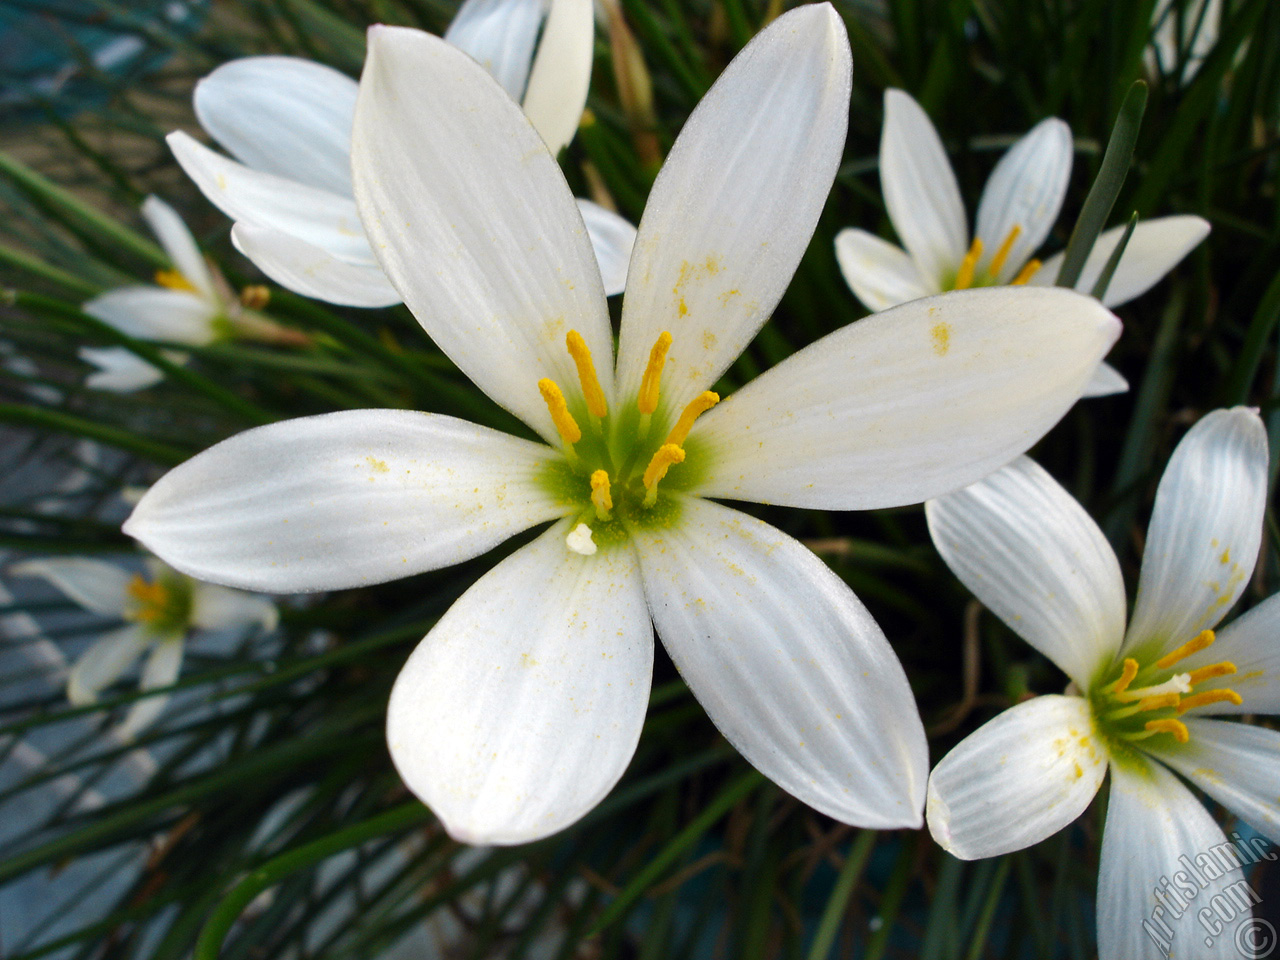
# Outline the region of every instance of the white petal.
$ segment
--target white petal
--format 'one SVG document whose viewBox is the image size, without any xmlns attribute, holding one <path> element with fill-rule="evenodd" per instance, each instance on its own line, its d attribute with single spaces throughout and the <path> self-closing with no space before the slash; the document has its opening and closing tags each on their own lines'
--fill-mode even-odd
<svg viewBox="0 0 1280 960">
<path fill-rule="evenodd" d="M 75 662 L 68 675 L 68 698 L 73 705 L 84 705 L 95 701 L 99 692 L 112 684 L 132 665 L 149 645 L 155 641 L 155 635 L 148 629 L 136 623 L 103 634 Z"/>
<path fill-rule="evenodd" d="M 564 509 L 535 480 L 555 454 L 549 448 L 446 416 L 394 410 L 355 410 L 284 421 L 247 431 L 215 445 L 162 477 L 145 495 L 123 528 L 176 568 L 196 578 L 250 590 L 289 592 L 338 588 L 381 582 L 456 563 L 480 554 L 519 531 L 563 513 Z"/>
<path fill-rule="evenodd" d="M 199 346 L 208 344 L 214 339 L 213 320 L 219 310 L 206 299 L 186 291 L 147 286 L 131 286 L 113 290 L 95 297 L 81 307 L 85 313 L 132 337 L 146 340 L 179 343 Z"/>
<path fill-rule="evenodd" d="M 622 293 L 625 287 L 628 268 L 637 234 L 636 228 L 624 218 L 588 200 L 578 198 L 577 203 L 592 244 L 596 259 L 599 266 L 606 295 L 611 296 Z"/>
<path fill-rule="evenodd" d="M 1108 766 L 1107 748 L 1095 735 L 1089 702 L 1080 696 L 1038 696 L 1006 710 L 953 748 L 935 767 L 929 780 L 926 814 L 930 832 L 942 847 L 959 859 L 972 860 L 1020 850 L 1046 839 L 1075 820 L 1088 806 L 1103 782 Z"/>
<path fill-rule="evenodd" d="M 1049 474 L 1027 457 L 1021 457 L 979 482 L 926 504 L 926 514 L 934 544 L 957 577 L 1014 631 L 1065 671 L 1081 689 L 1089 689 L 1097 671 L 1110 665 L 1125 633 L 1126 603 L 1123 579 L 1114 551 L 1087 512 Z"/>
<path fill-rule="evenodd" d="M 234 245 L 269 277 L 280 285 L 301 295 L 340 305 L 373 308 L 390 306 L 400 302 L 400 297 L 375 261 L 359 263 L 340 260 L 327 251 L 272 227 L 241 222 L 234 225 L 231 234 Z"/>
<path fill-rule="evenodd" d="M 1125 652 L 1145 663 L 1155 649 L 1166 652 L 1184 644 L 1205 629 L 1212 629 L 1237 600 L 1252 574 L 1260 546 L 1267 487 L 1268 451 L 1266 430 L 1255 409 L 1240 407 L 1208 413 L 1185 435 L 1174 451 L 1157 490 Z"/>
<path fill-rule="evenodd" d="M 647 706 L 653 657 L 652 628 L 637 573 L 634 549 L 628 543 L 585 557 L 568 551 L 563 543 L 572 520 L 566 519 L 504 561 L 475 584 L 451 608 L 414 651 L 394 684 L 388 708 L 387 737 L 393 761 L 408 786 L 431 807 L 454 838 L 469 843 L 522 843 L 551 834 L 578 820 L 601 800 L 621 776 L 634 752 Z"/>
<path fill-rule="evenodd" d="M 835 241 L 836 256 L 844 278 L 854 293 L 869 311 L 874 312 L 939 292 L 941 288 L 934 282 L 928 282 L 922 276 L 914 260 L 903 250 L 865 231 L 854 228 L 846 228 L 837 235 Z"/>
<path fill-rule="evenodd" d="M 927 747 L 912 693 L 897 658 L 877 624 L 851 590 L 805 547 L 775 528 L 738 511 L 696 498 L 680 497 L 671 525 L 638 528 L 635 534 L 648 603 L 661 638 L 685 681 L 723 734 L 755 767 L 784 789 L 817 810 L 843 822 L 874 828 L 919 827 L 927 773 Z"/>
<path fill-rule="evenodd" d="M 1246 724 L 1198 718 L 1186 720 L 1190 735 L 1189 743 L 1162 744 L 1169 737 L 1154 737 L 1150 742 L 1149 751 L 1169 765 L 1234 814 L 1276 843 L 1280 843 L 1280 732 Z"/>
<path fill-rule="evenodd" d="M 567 332 L 577 329 L 591 351 L 607 398 L 612 399 L 612 338 L 600 276 L 585 228 L 561 171 L 526 118 L 495 82 L 466 55 L 431 35 L 403 28 L 373 27 L 357 111 L 352 165 L 356 191 L 365 224 L 386 274 L 433 340 L 479 387 L 551 440 L 557 436 L 537 382 L 549 376 L 569 394 L 576 393 L 577 372 L 564 344 Z"/>
<path fill-rule="evenodd" d="M 140 689 L 146 691 L 170 686 L 178 680 L 183 660 L 185 637 L 181 634 L 165 638 L 154 645 L 143 666 Z M 163 713 L 169 701 L 169 695 L 157 695 L 137 701 L 132 705 L 121 724 L 114 729 L 114 734 L 127 741 L 133 739 L 137 733 L 152 725 Z"/>
<path fill-rule="evenodd" d="M 1196 709 L 1196 714 L 1280 714 L 1280 627 L 1280 594 L 1275 594 L 1217 632 L 1216 643 L 1178 665 L 1179 670 L 1188 670 L 1225 661 L 1236 666 L 1237 672 L 1233 675 L 1201 682 L 1194 687 L 1197 693 L 1223 688 L 1236 691 L 1244 699 L 1240 705 L 1223 702 Z"/>
<path fill-rule="evenodd" d="M 1097 364 L 1119 334 L 1119 322 L 1095 301 L 1071 292 L 999 287 L 954 292 L 909 303 L 866 317 L 814 343 L 761 376 L 701 417 L 689 442 L 706 443 L 706 476 L 696 489 L 703 495 L 827 509 L 867 509 L 920 502 L 972 483 L 1026 450 L 1077 400 Z"/>
<path fill-rule="evenodd" d="M 156 196 L 147 196 L 142 205 L 141 212 L 172 262 L 182 276 L 197 289 L 206 300 L 216 301 L 215 286 L 207 264 L 200 252 L 190 231 L 175 210 Z"/>
<path fill-rule="evenodd" d="M 101 369 L 86 377 L 85 383 L 89 388 L 120 392 L 131 392 L 152 386 L 164 379 L 163 372 L 140 358 L 132 352 L 122 347 L 99 348 L 81 347 L 78 351 L 79 358 Z"/>
<path fill-rule="evenodd" d="M 274 629 L 278 622 L 278 612 L 275 604 L 265 597 L 197 581 L 192 586 L 192 608 L 190 618 L 192 625 L 206 629 L 238 628 L 259 625 L 265 630 Z"/>
<path fill-rule="evenodd" d="M 916 101 L 903 90 L 887 89 L 884 98 L 885 113 L 880 148 L 880 175 L 885 204 L 896 232 L 917 264 L 921 274 L 932 284 L 949 287 L 969 245 L 967 220 L 958 185 L 942 143 L 931 121 Z"/>
<path fill-rule="evenodd" d="M 527 84 L 537 36 L 546 13 L 547 0 L 467 0 L 459 8 L 443 38 L 470 55 L 496 79 L 512 98 L 518 101 L 522 98 Z"/>
<path fill-rule="evenodd" d="M 1094 398 L 1113 395 L 1129 391 L 1129 383 L 1116 369 L 1106 362 L 1102 362 L 1096 368 L 1083 394 L 1084 398 Z"/>
<path fill-rule="evenodd" d="M 551 6 L 521 105 L 554 157 L 573 139 L 578 127 L 588 95 L 594 48 L 594 17 L 593 0 L 551 0 Z"/>
<path fill-rule="evenodd" d="M 1191 792 L 1162 766 L 1136 758 L 1122 766 L 1113 764 L 1111 789 L 1102 848 L 1097 901 L 1099 960 L 1166 960 L 1170 957 L 1210 960 L 1241 960 L 1230 926 L 1220 937 L 1207 936 L 1198 914 L 1216 897 L 1230 895 L 1229 886 L 1244 881 L 1239 869 L 1226 871 L 1220 879 L 1212 880 L 1197 870 L 1188 869 L 1181 857 L 1195 864 L 1200 857 L 1214 858 L 1213 850 L 1227 841 L 1221 829 Z M 1176 918 L 1179 900 L 1169 893 L 1171 887 L 1190 900 L 1190 906 Z M 1166 903 L 1156 898 L 1158 891 Z"/>
<path fill-rule="evenodd" d="M 1210 224 L 1198 216 L 1180 215 L 1141 221 L 1137 224 L 1103 298 L 1105 306 L 1115 307 L 1128 302 L 1144 293 L 1167 274 L 1209 234 Z M 1085 293 L 1091 292 L 1108 260 L 1124 232 L 1124 226 L 1102 232 L 1088 258 L 1075 289 Z M 1051 285 L 1055 283 L 1062 266 L 1063 254 L 1059 253 L 1048 259 L 1030 281 L 1032 285 Z"/>
<path fill-rule="evenodd" d="M 368 262 L 373 258 L 352 197 L 304 184 L 272 173 L 255 170 L 212 151 L 179 130 L 166 138 L 172 152 L 187 174 L 210 201 L 232 219 L 269 226 L 325 249 L 341 259 Z"/>
<path fill-rule="evenodd" d="M 252 168 L 344 196 L 350 196 L 350 140 L 358 84 L 353 79 L 332 68 L 301 58 L 282 56 L 261 56 L 236 59 L 219 67 L 196 85 L 193 101 L 200 125 L 240 162 Z"/>
<path fill-rule="evenodd" d="M 664 330 L 674 335 L 662 377 L 662 404 L 674 414 L 719 377 L 751 340 L 783 294 L 810 239 L 830 189 L 844 145 L 850 87 L 850 53 L 843 23 L 828 4 L 799 6 L 767 27 L 733 60 L 687 121 L 655 182 L 640 225 L 622 315 L 618 366 L 621 397 L 636 395 L 652 346 Z"/>
<path fill-rule="evenodd" d="M 983 241 L 985 250 L 978 267 L 985 268 L 1016 226 L 1021 230 L 995 280 L 1000 283 L 1009 283 L 1049 234 L 1061 208 L 1070 177 L 1073 157 L 1072 137 L 1068 125 L 1056 117 L 1041 122 L 1017 142 L 999 161 L 984 189 L 977 216 L 976 236 Z"/>
<path fill-rule="evenodd" d="M 114 564 L 87 558 L 63 558 L 26 561 L 10 567 L 9 572 L 15 575 L 43 577 L 83 608 L 103 615 L 117 617 L 122 615 L 128 606 L 126 589 L 131 577 L 130 572 Z"/>
</svg>

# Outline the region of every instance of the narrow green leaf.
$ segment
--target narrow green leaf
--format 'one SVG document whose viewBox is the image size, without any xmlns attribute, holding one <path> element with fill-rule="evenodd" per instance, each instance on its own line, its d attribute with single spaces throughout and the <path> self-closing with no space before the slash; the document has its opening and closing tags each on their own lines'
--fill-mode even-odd
<svg viewBox="0 0 1280 960">
<path fill-rule="evenodd" d="M 1108 259 L 1091 292 L 1091 296 L 1099 300 L 1103 299 L 1125 250 L 1132 236 L 1138 222 L 1138 215 L 1136 211 L 1132 215 L 1118 243 Z"/>
<path fill-rule="evenodd" d="M 175 465 L 187 459 L 193 452 L 164 443 L 152 440 L 72 414 L 13 403 L 0 403 L 0 423 L 70 434 L 98 441 L 164 465 Z"/>
<path fill-rule="evenodd" d="M 1280 271 L 1273 278 L 1262 298 L 1247 331 L 1244 343 L 1228 377 L 1224 393 L 1227 405 L 1233 405 L 1246 403 L 1267 343 L 1280 320 Z"/>
<path fill-rule="evenodd" d="M 839 929 L 843 917 L 853 896 L 877 839 L 877 832 L 873 830 L 862 830 L 854 841 L 824 909 L 808 954 L 808 960 L 826 960 Z"/>
</svg>

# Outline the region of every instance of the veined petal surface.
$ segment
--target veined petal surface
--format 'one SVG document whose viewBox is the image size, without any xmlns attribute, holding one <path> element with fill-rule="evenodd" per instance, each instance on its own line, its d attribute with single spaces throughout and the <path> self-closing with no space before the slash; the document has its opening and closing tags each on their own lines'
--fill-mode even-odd
<svg viewBox="0 0 1280 960">
<path fill-rule="evenodd" d="M 843 24 L 829 4 L 800 6 L 776 20 L 735 57 L 688 119 L 656 180 L 639 227 L 622 313 L 618 368 L 621 396 L 637 393 L 652 346 L 664 330 L 673 335 L 662 378 L 661 404 L 675 412 L 712 384 L 750 342 L 782 296 L 813 233 L 839 163 L 845 139 L 851 79 L 850 51 Z"/>
<path fill-rule="evenodd" d="M 374 259 L 358 262 L 341 260 L 326 250 L 272 227 L 241 222 L 233 225 L 231 237 L 234 245 L 270 278 L 284 287 L 302 295 L 345 306 L 372 308 L 391 306 L 400 302 L 400 295 L 391 285 Z"/>
<path fill-rule="evenodd" d="M 842 822 L 876 828 L 919 827 L 927 773 L 927 747 L 912 692 L 897 658 L 877 624 L 850 589 L 803 545 L 776 529 L 741 512 L 697 498 L 680 497 L 678 522 L 666 528 L 640 528 L 635 534 L 647 600 L 659 635 L 684 679 L 721 732 L 760 771 L 803 802 Z"/>
<path fill-rule="evenodd" d="M 73 557 L 24 561 L 8 569 L 13 575 L 42 577 L 83 608 L 106 616 L 121 617 L 126 609 L 128 596 L 126 590 L 132 574 L 118 565 L 88 558 Z"/>
<path fill-rule="evenodd" d="M 955 176 L 936 128 L 914 98 L 902 90 L 887 89 L 884 98 L 885 113 L 879 155 L 882 190 L 886 207 L 898 236 L 928 282 L 947 287 L 969 246 L 967 217 Z"/>
<path fill-rule="evenodd" d="M 1184 667 L 1189 670 L 1225 661 L 1237 666 L 1235 674 L 1205 681 L 1196 687 L 1197 693 L 1222 688 L 1234 690 L 1241 695 L 1243 702 L 1239 705 L 1223 702 L 1195 709 L 1195 714 L 1280 714 L 1280 620 L 1280 594 L 1275 594 L 1219 630 L 1213 645 L 1187 659 Z"/>
<path fill-rule="evenodd" d="M 1070 178 L 1073 156 L 1071 131 L 1067 124 L 1056 118 L 1049 118 L 1039 123 L 1013 146 L 998 162 L 984 189 L 977 214 L 976 235 L 986 246 L 978 267 L 988 265 L 1015 227 L 1020 231 L 996 277 L 997 283 L 1009 283 L 1049 234 L 1060 211 Z"/>
<path fill-rule="evenodd" d="M 623 217 L 591 201 L 580 198 L 576 201 L 589 235 L 602 278 L 604 289 L 607 296 L 612 296 L 623 292 L 637 232 L 635 227 Z"/>
<path fill-rule="evenodd" d="M 215 300 L 216 296 L 213 280 L 206 262 L 199 250 L 189 229 L 172 207 L 155 196 L 148 196 L 142 204 L 141 211 L 149 226 L 174 265 L 186 280 L 193 285 L 206 300 Z"/>
<path fill-rule="evenodd" d="M 859 320 L 817 341 L 760 376 L 700 418 L 691 434 L 708 445 L 706 479 L 693 491 L 701 495 L 825 509 L 868 509 L 920 502 L 972 483 L 1026 450 L 1076 402 L 1095 367 L 1119 334 L 1119 322 L 1096 301 L 1069 291 L 1032 291 L 1019 287 L 998 287 L 949 293 L 904 304 Z"/>
<path fill-rule="evenodd" d="M 1206 629 L 1212 629 L 1235 603 L 1252 575 L 1260 546 L 1267 491 L 1268 447 L 1266 431 L 1256 410 L 1238 407 L 1209 413 L 1190 429 L 1175 449 L 1158 487 L 1146 542 L 1136 600 L 1125 646 L 1126 653 L 1148 653 L 1147 648 L 1169 651 L 1184 644 Z"/>
<path fill-rule="evenodd" d="M 357 81 L 330 67 L 302 58 L 283 56 L 259 56 L 237 59 L 222 65 L 197 83 L 193 97 L 196 116 L 204 130 L 238 160 L 249 167 L 343 196 L 351 196 L 350 144 L 357 89 Z"/>
<path fill-rule="evenodd" d="M 972 860 L 1020 850 L 1047 838 L 1075 820 L 1088 806 L 1102 784 L 1109 763 L 1106 747 L 1095 735 L 1088 701 L 1079 696 L 1038 696 L 1004 711 L 961 742 L 938 763 L 930 776 L 926 812 L 930 832 L 941 846 L 959 859 Z"/>
<path fill-rule="evenodd" d="M 89 388 L 120 392 L 131 392 L 152 386 L 162 381 L 164 376 L 162 371 L 148 363 L 126 348 L 120 347 L 99 348 L 81 347 L 78 351 L 78 357 L 100 369 L 86 377 L 85 383 Z"/>
<path fill-rule="evenodd" d="M 442 38 L 471 56 L 492 75 L 514 100 L 520 101 L 527 85 L 538 33 L 547 12 L 548 0 L 464 0 Z"/>
<path fill-rule="evenodd" d="M 836 256 L 843 275 L 850 288 L 867 309 L 874 312 L 939 292 L 941 288 L 934 282 L 926 282 L 913 259 L 903 250 L 861 229 L 847 227 L 837 235 L 835 241 Z"/>
<path fill-rule="evenodd" d="M 141 655 L 156 638 L 149 629 L 139 624 L 130 624 L 103 634 L 85 650 L 69 670 L 67 692 L 69 701 L 74 705 L 85 705 L 95 701 L 99 692 L 114 683 Z"/>
<path fill-rule="evenodd" d="M 624 772 L 638 741 L 648 703 L 653 654 L 652 627 L 637 572 L 634 548 L 629 543 L 586 557 L 567 550 L 564 539 L 574 520 L 558 523 L 482 577 L 450 609 L 413 652 L 395 682 L 388 707 L 387 738 L 393 761 L 408 786 L 435 812 L 455 839 L 470 843 L 521 844 L 554 833 L 579 819 L 604 797 Z"/>
<path fill-rule="evenodd" d="M 1196 908 L 1184 910 L 1179 918 L 1154 896 L 1158 891 L 1167 902 L 1171 900 L 1162 881 L 1178 886 L 1184 880 L 1196 884 L 1195 904 L 1206 904 L 1243 877 L 1239 869 L 1225 871 L 1218 879 L 1189 876 L 1180 856 L 1193 861 L 1227 842 L 1224 833 L 1206 809 L 1176 777 L 1164 767 L 1135 755 L 1127 764 L 1112 764 L 1112 783 L 1102 846 L 1097 901 L 1097 926 L 1099 960 L 1168 960 L 1171 956 L 1203 960 L 1240 960 L 1239 950 L 1229 929 L 1217 938 L 1207 937 Z"/>
<path fill-rule="evenodd" d="M 577 329 L 591 351 L 607 399 L 612 399 L 612 338 L 601 281 L 587 233 L 560 169 L 521 110 L 473 60 L 440 39 L 415 30 L 373 26 L 357 110 L 352 162 L 356 197 L 377 256 L 391 282 L 436 344 L 486 393 L 551 440 L 558 437 L 537 383 L 546 376 L 565 388 L 578 385 L 576 369 L 564 343 L 567 332 Z"/>
<path fill-rule="evenodd" d="M 170 686 L 178 680 L 184 655 L 185 639 L 179 634 L 164 639 L 154 644 L 144 663 L 141 675 L 140 690 L 148 691 Z M 169 701 L 169 695 L 156 695 L 138 701 L 131 706 L 123 721 L 114 731 L 117 736 L 129 740 L 156 721 L 163 713 Z"/>
<path fill-rule="evenodd" d="M 164 475 L 141 500 L 123 528 L 174 567 L 196 578 L 244 589 L 278 592 L 311 591 L 377 583 L 448 565 L 479 555 L 517 532 L 561 514 L 564 510 L 534 479 L 555 454 L 550 448 L 446 416 L 398 410 L 354 410 L 284 421 L 243 432 L 212 447 Z"/>
<path fill-rule="evenodd" d="M 1034 461 L 1022 456 L 984 479 L 926 504 L 928 524 L 936 548 L 959 579 L 1016 633 L 1055 663 L 1083 689 L 1087 689 L 1099 669 L 1112 661 L 1125 633 L 1126 602 L 1123 579 L 1115 554 L 1102 532 L 1077 501 Z"/>
<path fill-rule="evenodd" d="M 208 300 L 190 292 L 151 286 L 128 286 L 109 291 L 93 298 L 81 307 L 85 313 L 132 337 L 152 341 L 172 342 L 193 345 L 205 345 L 212 341 L 214 334 L 211 322 L 218 312 L 218 308 Z"/>
<path fill-rule="evenodd" d="M 1112 366 L 1104 361 L 1098 365 L 1088 383 L 1083 394 L 1083 398 L 1094 398 L 1113 395 L 1129 391 L 1128 381 Z"/>
<path fill-rule="evenodd" d="M 192 607 L 190 619 L 193 626 L 205 629 L 238 628 L 259 625 L 266 630 L 274 629 L 279 619 L 276 605 L 267 598 L 212 584 L 195 581 L 192 587 Z"/>
<path fill-rule="evenodd" d="M 538 47 L 522 102 L 525 113 L 554 156 L 571 141 L 577 130 L 587 100 L 594 49 L 594 0 L 551 0 L 550 10 Z"/>
</svg>

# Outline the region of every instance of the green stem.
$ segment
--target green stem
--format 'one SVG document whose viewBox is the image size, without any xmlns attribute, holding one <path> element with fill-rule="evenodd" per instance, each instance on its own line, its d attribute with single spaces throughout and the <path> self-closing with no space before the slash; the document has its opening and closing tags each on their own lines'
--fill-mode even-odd
<svg viewBox="0 0 1280 960">
<path fill-rule="evenodd" d="M 854 842 L 825 907 L 808 954 L 808 960 L 826 960 L 839 929 L 842 918 L 847 911 L 848 905 L 864 871 L 877 838 L 876 830 L 862 830 Z"/>
</svg>

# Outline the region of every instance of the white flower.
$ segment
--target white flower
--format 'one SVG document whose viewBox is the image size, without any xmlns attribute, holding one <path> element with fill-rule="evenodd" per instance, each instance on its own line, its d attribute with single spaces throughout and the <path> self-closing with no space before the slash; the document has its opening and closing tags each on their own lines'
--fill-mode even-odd
<svg viewBox="0 0 1280 960">
<path fill-rule="evenodd" d="M 845 228 L 836 238 L 837 259 L 849 287 L 869 310 L 875 311 L 943 291 L 1004 284 L 1054 285 L 1064 257 L 1057 253 L 1042 264 L 1031 257 L 1051 231 L 1063 203 L 1072 165 L 1071 129 L 1057 117 L 1041 121 L 999 160 L 983 191 L 972 241 L 958 184 L 937 131 L 919 104 L 903 90 L 886 90 L 879 167 L 886 208 L 905 251 L 859 228 Z M 1171 216 L 1138 223 L 1102 301 L 1107 307 L 1119 306 L 1147 291 L 1208 235 L 1209 224 L 1197 216 Z M 1090 292 L 1124 231 L 1123 226 L 1100 234 L 1075 289 Z M 1122 375 L 1104 362 L 1085 396 L 1100 396 L 1128 389 Z"/>
<path fill-rule="evenodd" d="M 803 801 L 843 821 L 878 827 L 919 825 L 927 765 L 925 740 L 906 677 L 881 631 L 848 587 L 796 540 L 756 519 L 703 498 L 724 497 L 807 507 L 866 508 L 911 503 L 976 480 L 1026 448 L 1067 410 L 1118 331 L 1118 321 L 1096 302 L 1068 291 L 974 290 L 872 316 L 811 345 L 720 404 L 709 389 L 756 334 L 784 292 L 814 229 L 842 155 L 851 82 L 849 45 L 839 17 L 825 4 L 803 6 L 779 18 L 736 57 L 687 122 L 653 188 L 639 232 L 623 306 L 617 362 L 603 288 L 586 233 L 560 168 L 513 101 L 465 55 L 421 31 L 373 27 L 356 116 L 352 172 L 365 226 L 386 271 L 430 336 L 476 384 L 546 439 L 535 444 L 445 416 L 393 410 L 349 411 L 273 424 L 232 437 L 164 476 L 138 506 L 125 529 L 182 570 L 226 584 L 275 591 L 359 586 L 458 563 L 546 520 L 552 527 L 500 563 L 456 602 L 411 655 L 391 694 L 387 736 L 396 767 L 456 838 L 512 844 L 549 834 L 577 820 L 610 790 L 631 759 L 647 707 L 655 626 L 685 680 L 727 738 L 760 770 Z"/>
<path fill-rule="evenodd" d="M 383 274 L 361 227 L 352 193 L 350 168 L 351 130 L 357 95 L 357 82 L 332 68 L 294 57 L 264 56 L 235 60 L 218 68 L 195 87 L 194 108 L 202 127 L 240 162 L 219 155 L 180 131 L 167 138 L 175 157 L 208 198 L 236 222 L 231 235 L 236 246 L 274 281 L 300 294 L 343 305 L 380 308 L 400 302 L 400 295 Z M 471 55 L 518 100 L 554 155 L 572 139 L 586 103 L 593 53 L 594 25 L 592 0 L 466 0 L 443 38 Z M 626 220 L 588 200 L 579 201 L 610 294 L 622 292 L 635 231 Z"/>
<path fill-rule="evenodd" d="M 92 644 L 70 669 L 66 694 L 73 705 L 95 703 L 98 693 L 116 682 L 135 661 L 147 653 L 139 687 L 144 691 L 172 685 L 179 676 L 186 637 L 192 629 L 230 629 L 260 625 L 269 631 L 277 623 L 277 611 L 271 600 L 199 581 L 179 573 L 154 557 L 146 561 L 147 576 L 132 573 L 116 565 L 88 558 L 59 558 L 24 562 L 11 568 L 13 574 L 43 577 L 86 610 L 127 621 L 127 625 L 107 633 Z M 160 716 L 169 697 L 159 694 L 136 702 L 115 733 L 129 739 Z"/>
<path fill-rule="evenodd" d="M 1103 842 L 1097 903 L 1099 951 L 1103 960 L 1137 960 L 1148 957 L 1239 958 L 1229 932 L 1214 941 L 1197 920 L 1215 894 L 1243 878 L 1231 865 L 1223 831 L 1169 767 L 1273 840 L 1280 841 L 1280 732 L 1212 719 L 1213 715 L 1280 713 L 1280 594 L 1215 634 L 1213 630 L 1247 585 L 1259 550 L 1267 487 L 1267 434 L 1256 411 L 1240 407 L 1211 413 L 1191 429 L 1177 448 L 1158 487 L 1134 611 L 1126 633 L 1124 587 L 1117 559 L 1101 532 L 1076 501 L 1036 464 L 1025 457 L 965 490 L 928 503 L 927 514 L 934 542 L 952 570 L 995 614 L 1070 676 L 1080 695 L 1038 696 L 1006 711 L 971 735 L 940 761 L 930 777 L 927 813 L 930 829 L 942 847 L 964 860 L 991 856 L 1033 845 L 1070 823 L 1087 807 L 1110 768 L 1112 783 Z"/>
<path fill-rule="evenodd" d="M 1180 62 L 1184 64 L 1179 80 L 1181 86 L 1189 84 L 1217 43 L 1222 12 L 1222 0 L 1189 0 L 1176 4 L 1169 0 L 1158 0 L 1152 12 L 1152 40 L 1144 51 L 1144 62 L 1150 74 L 1169 75 L 1176 71 Z"/>
</svg>

